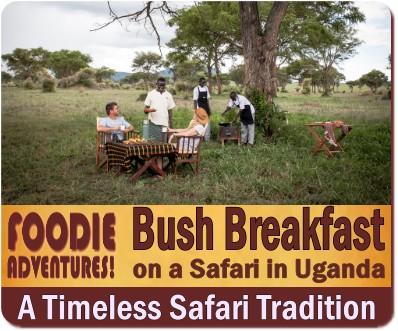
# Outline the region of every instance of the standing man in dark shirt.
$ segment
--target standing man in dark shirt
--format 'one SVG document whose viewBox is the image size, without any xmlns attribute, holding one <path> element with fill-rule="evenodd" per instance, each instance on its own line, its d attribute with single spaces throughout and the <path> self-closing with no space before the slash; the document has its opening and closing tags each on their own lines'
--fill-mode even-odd
<svg viewBox="0 0 398 331">
<path fill-rule="evenodd" d="M 209 100 L 211 96 L 208 88 L 206 84 L 206 79 L 202 77 L 202 78 L 199 79 L 199 85 L 194 88 L 193 93 L 193 103 L 194 109 L 202 108 L 205 109 L 209 117 L 211 112 L 210 109 Z M 205 141 L 209 141 L 210 139 L 210 132 L 211 134 L 210 125 L 210 121 L 209 121 L 204 137 Z"/>
</svg>

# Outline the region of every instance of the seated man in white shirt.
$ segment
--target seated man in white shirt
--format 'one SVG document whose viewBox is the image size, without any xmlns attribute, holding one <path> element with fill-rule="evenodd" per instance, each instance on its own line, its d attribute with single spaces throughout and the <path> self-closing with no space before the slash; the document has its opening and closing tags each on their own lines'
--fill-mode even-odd
<svg viewBox="0 0 398 331">
<path fill-rule="evenodd" d="M 112 141 L 122 141 L 124 138 L 124 132 L 132 131 L 135 128 L 131 124 L 126 121 L 123 116 L 119 116 L 119 108 L 117 102 L 111 102 L 106 105 L 105 109 L 108 116 L 100 119 L 97 130 L 104 132 L 108 132 L 112 134 Z"/>
</svg>

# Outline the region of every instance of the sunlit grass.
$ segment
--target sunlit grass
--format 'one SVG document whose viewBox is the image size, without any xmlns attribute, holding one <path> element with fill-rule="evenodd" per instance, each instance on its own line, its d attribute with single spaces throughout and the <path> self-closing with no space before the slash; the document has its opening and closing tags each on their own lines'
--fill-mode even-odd
<svg viewBox="0 0 398 331">
<path fill-rule="evenodd" d="M 142 101 L 136 102 L 137 96 L 145 91 L 123 90 L 59 90 L 55 93 L 45 93 L 14 88 L 2 88 L 2 194 L 3 204 L 249 204 L 389 204 L 391 197 L 390 158 L 390 102 L 377 96 L 360 96 L 358 91 L 334 94 L 331 98 L 322 98 L 320 94 L 304 96 L 289 88 L 289 93 L 279 95 L 275 102 L 288 112 L 289 125 L 282 130 L 276 142 L 265 141 L 258 132 L 256 145 L 252 148 L 240 147 L 230 141 L 223 149 L 216 139 L 220 113 L 225 109 L 228 94 L 213 95 L 212 142 L 202 146 L 201 175 L 195 176 L 186 168 L 176 177 L 171 175 L 160 181 L 146 175 L 133 185 L 127 175 L 118 176 L 95 170 L 95 117 L 105 116 L 104 105 L 110 101 L 118 101 L 124 116 L 140 131 L 144 117 Z M 344 142 L 344 152 L 331 160 L 322 155 L 312 156 L 311 151 L 313 142 L 304 125 L 308 122 L 339 119 L 354 125 L 354 129 Z M 176 97 L 177 108 L 174 113 L 174 121 L 176 128 L 186 126 L 191 118 L 192 101 Z"/>
</svg>

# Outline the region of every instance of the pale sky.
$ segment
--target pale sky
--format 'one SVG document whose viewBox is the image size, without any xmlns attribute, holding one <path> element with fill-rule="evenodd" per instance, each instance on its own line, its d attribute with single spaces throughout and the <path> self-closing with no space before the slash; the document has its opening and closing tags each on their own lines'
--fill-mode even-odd
<svg viewBox="0 0 398 331">
<path fill-rule="evenodd" d="M 115 23 L 99 31 L 89 32 L 99 23 L 105 23 L 109 19 L 106 1 L 76 1 L 60 2 L 44 1 L 38 2 L 30 1 L 28 2 L 12 2 L 7 5 L 1 4 L 3 7 L 1 19 L 1 54 L 10 53 L 16 48 L 31 48 L 42 47 L 50 51 L 63 49 L 78 50 L 91 56 L 93 60 L 90 66 L 97 67 L 106 66 L 118 71 L 131 72 L 131 64 L 136 51 L 158 51 L 156 37 L 137 24 L 122 25 Z M 391 51 L 391 28 L 390 13 L 388 7 L 380 2 L 372 2 L 359 1 L 354 2 L 366 16 L 366 22 L 358 25 L 358 38 L 363 40 L 363 44 L 357 49 L 358 54 L 343 63 L 340 67 L 348 80 L 356 79 L 373 69 L 379 70 L 390 76 L 390 71 L 386 69 L 387 63 L 387 58 Z M 142 1 L 136 2 L 112 2 L 113 10 L 119 14 L 130 12 L 142 5 Z M 162 18 L 158 17 L 162 44 L 166 43 L 173 37 L 174 31 L 163 22 Z M 190 3 L 186 1 L 179 3 L 179 7 Z M 162 51 L 167 54 L 167 47 Z"/>
</svg>

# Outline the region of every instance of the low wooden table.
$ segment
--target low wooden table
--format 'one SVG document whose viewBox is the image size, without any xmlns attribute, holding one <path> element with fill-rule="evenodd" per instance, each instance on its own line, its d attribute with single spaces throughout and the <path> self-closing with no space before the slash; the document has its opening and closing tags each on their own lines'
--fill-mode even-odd
<svg viewBox="0 0 398 331">
<path fill-rule="evenodd" d="M 314 139 L 315 143 L 313 150 L 313 154 L 317 154 L 319 152 L 323 151 L 328 157 L 333 157 L 335 153 L 338 153 L 343 151 L 342 147 L 341 142 L 347 135 L 352 129 L 352 125 L 345 124 L 347 127 L 347 134 L 340 128 L 336 128 L 341 131 L 340 135 L 335 139 L 336 146 L 330 145 L 327 144 L 327 140 L 324 135 L 325 127 L 325 122 L 314 122 L 306 125 L 310 133 Z"/>
<path fill-rule="evenodd" d="M 160 157 L 168 157 L 170 162 L 174 162 L 176 152 L 175 147 L 173 144 L 157 142 L 133 143 L 128 144 L 111 142 L 106 144 L 106 151 L 108 158 L 109 167 L 117 166 L 129 173 L 132 169 L 131 160 L 135 158 L 142 160 L 143 164 L 137 171 L 132 174 L 132 180 L 134 181 L 140 177 L 146 170 L 150 169 L 160 176 L 164 177 L 165 173 L 157 164 L 157 159 Z"/>
</svg>

